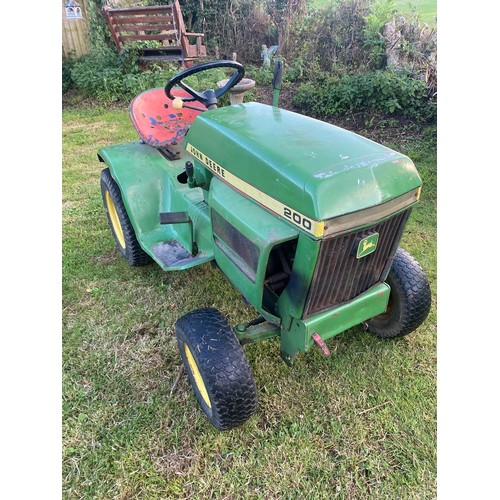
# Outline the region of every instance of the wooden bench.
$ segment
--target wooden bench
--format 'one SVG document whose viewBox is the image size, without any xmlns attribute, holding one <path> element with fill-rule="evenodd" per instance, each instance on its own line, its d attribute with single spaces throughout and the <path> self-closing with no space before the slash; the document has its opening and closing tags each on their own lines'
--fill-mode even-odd
<svg viewBox="0 0 500 500">
<path fill-rule="evenodd" d="M 144 62 L 168 60 L 181 62 L 183 66 L 190 67 L 193 61 L 199 58 L 206 57 L 206 48 L 202 43 L 203 33 L 190 33 L 186 31 L 180 7 L 178 0 L 175 0 L 172 4 L 145 7 L 117 8 L 104 7 L 103 11 L 118 51 L 122 52 L 127 46 L 127 42 L 148 41 L 154 41 L 159 42 L 157 48 L 139 48 L 139 60 Z M 191 44 L 192 38 L 196 38 L 195 43 Z"/>
</svg>

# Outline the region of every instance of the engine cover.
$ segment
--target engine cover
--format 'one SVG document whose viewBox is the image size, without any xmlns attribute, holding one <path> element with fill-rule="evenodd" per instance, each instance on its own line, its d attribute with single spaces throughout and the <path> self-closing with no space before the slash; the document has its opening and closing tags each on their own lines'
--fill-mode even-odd
<svg viewBox="0 0 500 500">
<path fill-rule="evenodd" d="M 196 118 L 186 137 L 186 149 L 211 175 L 215 175 L 256 202 L 316 237 L 324 236 L 324 221 L 385 204 L 392 213 L 404 207 L 397 205 L 392 206 L 387 203 L 408 193 L 405 207 L 417 200 L 421 180 L 412 161 L 406 156 L 354 133 L 327 123 L 279 108 L 257 103 L 246 103 L 205 112 Z"/>
</svg>

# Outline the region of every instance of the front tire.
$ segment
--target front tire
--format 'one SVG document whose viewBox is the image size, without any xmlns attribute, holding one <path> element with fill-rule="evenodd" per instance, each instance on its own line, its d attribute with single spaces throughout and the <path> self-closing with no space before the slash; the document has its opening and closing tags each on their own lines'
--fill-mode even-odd
<svg viewBox="0 0 500 500">
<path fill-rule="evenodd" d="M 149 264 L 153 259 L 143 250 L 137 240 L 134 230 L 124 206 L 119 187 L 112 177 L 108 167 L 101 172 L 101 191 L 103 202 L 106 212 L 109 225 L 115 239 L 118 250 L 131 266 L 139 266 Z"/>
<path fill-rule="evenodd" d="M 209 421 L 219 430 L 229 429 L 241 424 L 253 415 L 258 407 L 257 393 L 252 374 L 241 345 L 222 314 L 215 308 L 204 308 L 190 312 L 179 319 L 175 326 L 179 352 L 197 400 Z"/>
<path fill-rule="evenodd" d="M 387 311 L 373 318 L 367 322 L 369 331 L 382 338 L 395 338 L 404 336 L 416 330 L 427 318 L 431 305 L 431 293 L 429 283 L 423 270 L 416 260 L 408 253 L 402 249 L 398 249 L 386 281 L 391 288 Z"/>
</svg>

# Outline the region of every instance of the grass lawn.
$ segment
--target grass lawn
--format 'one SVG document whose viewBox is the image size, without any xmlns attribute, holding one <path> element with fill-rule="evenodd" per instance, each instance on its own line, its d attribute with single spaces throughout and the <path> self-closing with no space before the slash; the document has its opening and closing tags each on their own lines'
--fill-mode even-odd
<svg viewBox="0 0 500 500">
<path fill-rule="evenodd" d="M 400 12 L 404 15 L 409 15 L 413 13 L 418 13 L 422 20 L 422 21 L 428 23 L 432 27 L 436 27 L 437 23 L 437 0 L 396 0 L 396 6 L 399 12 Z"/>
<path fill-rule="evenodd" d="M 405 16 L 409 16 L 415 13 L 417 13 L 422 21 L 427 23 L 432 27 L 436 27 L 437 23 L 437 0 L 395 0 L 395 5 L 398 12 Z M 336 0 L 312 0 L 311 4 L 318 7 L 334 2 Z"/>
<path fill-rule="evenodd" d="M 428 274 L 434 297 L 430 317 L 414 334 L 396 341 L 382 341 L 356 327 L 326 342 L 333 355 L 324 359 L 318 349 L 297 357 L 292 369 L 280 359 L 277 339 L 244 347 L 255 378 L 260 402 L 260 411 L 241 427 L 220 433 L 202 415 L 185 374 L 171 394 L 181 363 L 172 326 L 178 317 L 196 307 L 213 306 L 221 310 L 233 324 L 256 317 L 219 270 L 206 265 L 183 272 L 164 273 L 157 265 L 131 269 L 116 249 L 102 206 L 99 184 L 101 168 L 95 153 L 100 146 L 137 139 L 126 110 L 79 107 L 63 110 L 63 426 L 63 495 L 65 499 L 246 498 L 278 499 L 387 498 L 423 499 L 436 497 L 436 160 L 435 136 L 410 133 L 390 144 L 413 158 L 425 182 L 421 203 L 413 212 L 402 246 L 417 258 Z"/>
</svg>

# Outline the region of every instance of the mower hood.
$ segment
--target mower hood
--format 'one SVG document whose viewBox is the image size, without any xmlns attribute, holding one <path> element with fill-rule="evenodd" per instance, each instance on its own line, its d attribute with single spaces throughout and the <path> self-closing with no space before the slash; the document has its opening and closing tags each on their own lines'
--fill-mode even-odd
<svg viewBox="0 0 500 500">
<path fill-rule="evenodd" d="M 325 220 L 382 204 L 418 188 L 422 182 L 413 163 L 408 157 L 356 134 L 330 124 L 279 108 L 257 103 L 247 103 L 225 107 L 203 113 L 196 118 L 186 137 L 186 149 L 197 160 L 221 177 L 229 178 L 229 183 L 251 198 L 259 200 L 253 193 L 264 193 L 265 198 L 274 200 L 314 220 Z"/>
</svg>

